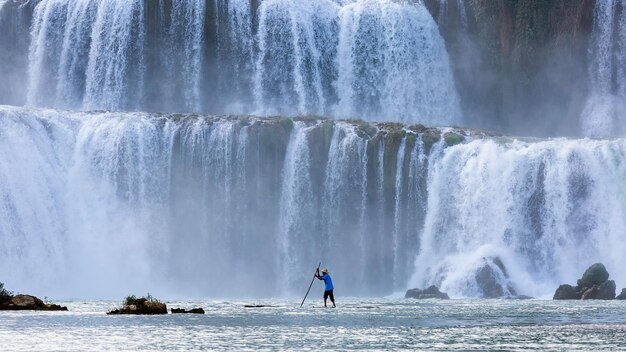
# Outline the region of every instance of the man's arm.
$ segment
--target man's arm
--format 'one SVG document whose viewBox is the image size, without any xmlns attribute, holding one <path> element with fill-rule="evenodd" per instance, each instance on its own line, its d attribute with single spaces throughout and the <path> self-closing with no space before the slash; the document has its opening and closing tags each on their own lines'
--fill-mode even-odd
<svg viewBox="0 0 626 352">
<path fill-rule="evenodd" d="M 315 278 L 317 278 L 319 280 L 323 280 L 321 276 L 319 274 L 319 268 L 317 268 L 315 275 L 314 274 Z"/>
</svg>

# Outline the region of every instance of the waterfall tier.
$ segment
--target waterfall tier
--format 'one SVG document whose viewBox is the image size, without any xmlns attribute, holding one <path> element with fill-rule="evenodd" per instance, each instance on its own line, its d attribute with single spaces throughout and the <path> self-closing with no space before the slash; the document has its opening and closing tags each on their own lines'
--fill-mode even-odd
<svg viewBox="0 0 626 352">
<path fill-rule="evenodd" d="M 448 125 L 462 123 L 459 102 L 444 42 L 433 19 L 424 5 L 386 0 L 319 1 L 299 0 L 228 1 L 182 0 L 163 1 L 75 0 L 39 0 L 33 9 L 28 62 L 27 104 L 31 106 L 86 110 L 117 110 L 229 113 L 267 115 L 321 115 L 333 117 Z"/>
<path fill-rule="evenodd" d="M 508 270 L 507 282 L 523 294 L 546 295 L 559 283 L 573 281 L 590 262 L 603 261 L 619 283 L 626 280 L 617 269 L 622 265 L 626 188 L 619 186 L 626 175 L 626 144 L 623 140 L 607 141 L 577 140 L 523 140 L 485 136 L 469 130 L 431 129 L 418 125 L 378 124 L 350 121 L 133 113 L 88 113 L 6 107 L 0 108 L 0 263 L 5 281 L 30 292 L 46 291 L 66 295 L 120 295 L 135 290 L 165 290 L 166 286 L 189 295 L 260 296 L 299 293 L 319 259 L 332 270 L 338 290 L 347 295 L 388 294 L 410 287 L 434 283 L 455 296 L 476 296 L 475 272 L 485 258 L 500 258 Z"/>
</svg>

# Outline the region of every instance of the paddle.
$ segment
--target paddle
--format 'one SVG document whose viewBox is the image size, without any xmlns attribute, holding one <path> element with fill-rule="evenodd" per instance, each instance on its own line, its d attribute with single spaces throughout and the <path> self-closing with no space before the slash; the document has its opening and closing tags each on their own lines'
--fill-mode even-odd
<svg viewBox="0 0 626 352">
<path fill-rule="evenodd" d="M 301 308 L 302 307 L 309 293 L 313 283 L 315 279 L 315 273 L 316 275 L 318 271 L 320 266 L 321 266 L 321 262 L 320 262 L 313 277 L 309 287 L 305 295 L 301 304 Z"/>
</svg>

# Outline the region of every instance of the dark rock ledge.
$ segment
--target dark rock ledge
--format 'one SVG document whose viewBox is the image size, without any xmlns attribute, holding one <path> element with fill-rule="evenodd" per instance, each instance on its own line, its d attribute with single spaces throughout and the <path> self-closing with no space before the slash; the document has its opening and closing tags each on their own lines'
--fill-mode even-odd
<svg viewBox="0 0 626 352">
<path fill-rule="evenodd" d="M 195 308 L 188 310 L 187 310 L 180 308 L 172 308 L 171 311 L 172 314 L 205 314 L 205 311 L 201 308 Z"/>
</svg>

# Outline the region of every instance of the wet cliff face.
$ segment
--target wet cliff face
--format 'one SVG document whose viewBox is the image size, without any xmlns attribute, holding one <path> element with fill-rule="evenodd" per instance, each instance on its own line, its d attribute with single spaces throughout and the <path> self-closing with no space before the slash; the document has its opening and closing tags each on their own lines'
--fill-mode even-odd
<svg viewBox="0 0 626 352">
<path fill-rule="evenodd" d="M 544 136 L 584 134 L 578 121 L 589 92 L 589 57 L 588 53 L 594 18 L 594 0 L 567 1 L 501 1 L 479 0 L 466 1 L 444 0 L 427 0 L 426 4 L 438 23 L 450 54 L 464 113 L 479 126 L 486 128 L 495 128 L 510 132 Z"/>
</svg>

